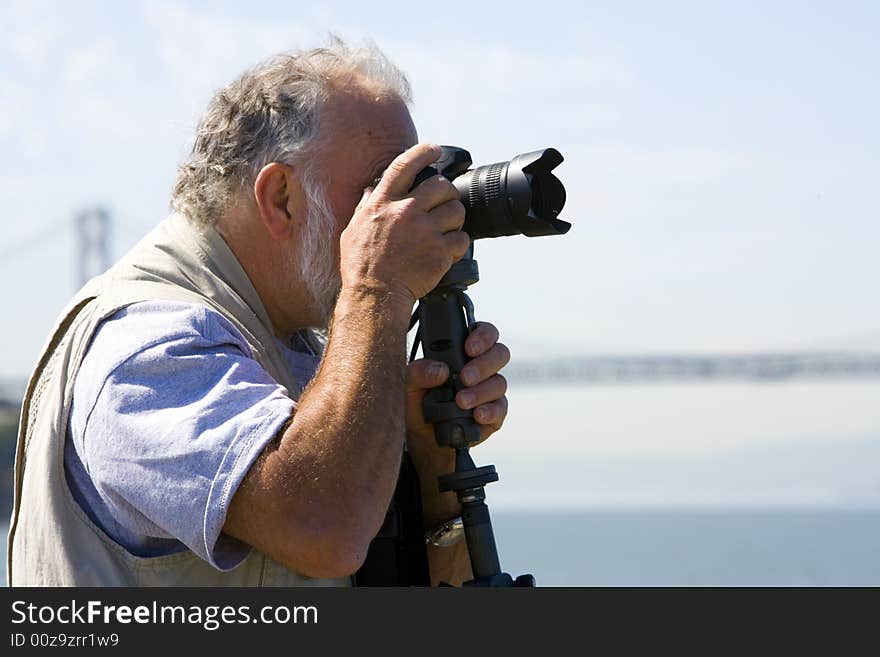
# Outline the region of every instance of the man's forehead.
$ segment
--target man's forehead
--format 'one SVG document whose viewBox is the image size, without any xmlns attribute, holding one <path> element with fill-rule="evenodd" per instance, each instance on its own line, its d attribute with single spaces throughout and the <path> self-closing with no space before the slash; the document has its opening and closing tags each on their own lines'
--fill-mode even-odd
<svg viewBox="0 0 880 657">
<path fill-rule="evenodd" d="M 328 124 L 327 137 L 339 137 L 381 140 L 397 140 L 404 149 L 417 143 L 417 133 L 408 109 L 402 100 L 391 95 L 365 91 L 335 94 L 327 102 L 325 118 Z"/>
<path fill-rule="evenodd" d="M 336 168 L 345 168 L 357 173 L 380 172 L 400 153 L 417 143 L 418 135 L 407 107 L 400 99 L 384 96 L 358 95 L 334 99 L 328 103 L 324 132 L 328 150 L 327 155 L 334 161 L 327 163 Z"/>
</svg>

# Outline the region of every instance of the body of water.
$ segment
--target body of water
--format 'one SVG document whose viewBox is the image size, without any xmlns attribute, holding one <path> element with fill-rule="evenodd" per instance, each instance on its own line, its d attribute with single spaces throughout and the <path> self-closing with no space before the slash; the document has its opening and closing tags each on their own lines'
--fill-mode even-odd
<svg viewBox="0 0 880 657">
<path fill-rule="evenodd" d="M 880 511 L 809 510 L 593 511 L 576 512 L 496 511 L 493 516 L 502 568 L 513 575 L 529 572 L 536 576 L 539 586 L 880 586 Z M 2 559 L 5 565 L 5 540 Z"/>
<path fill-rule="evenodd" d="M 554 513 L 497 511 L 493 515 L 502 568 L 513 575 L 531 571 L 541 586 L 880 586 L 880 511 L 810 510 L 669 510 L 631 511 L 627 510 Z"/>
</svg>

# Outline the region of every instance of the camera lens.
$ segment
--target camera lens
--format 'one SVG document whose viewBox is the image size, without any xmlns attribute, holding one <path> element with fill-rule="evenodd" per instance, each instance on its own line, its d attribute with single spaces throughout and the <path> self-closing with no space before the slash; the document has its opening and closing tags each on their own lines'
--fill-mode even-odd
<svg viewBox="0 0 880 657">
<path fill-rule="evenodd" d="M 523 234 L 529 236 L 559 235 L 568 232 L 570 224 L 557 218 L 565 203 L 565 191 L 563 185 L 550 171 L 564 160 L 557 150 L 550 148 L 544 150 L 518 155 L 510 161 L 481 166 L 464 172 L 452 181 L 466 209 L 466 217 L 463 229 L 474 239 Z"/>
</svg>

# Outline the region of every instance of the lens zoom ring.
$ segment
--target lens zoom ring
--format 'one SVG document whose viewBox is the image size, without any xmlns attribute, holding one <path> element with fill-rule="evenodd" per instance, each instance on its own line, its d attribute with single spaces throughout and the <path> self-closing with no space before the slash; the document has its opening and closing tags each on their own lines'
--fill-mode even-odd
<svg viewBox="0 0 880 657">
<path fill-rule="evenodd" d="M 485 167 L 481 167 L 472 175 L 468 191 L 468 201 L 470 207 L 476 207 L 479 205 L 488 208 L 492 202 L 501 197 L 501 180 L 506 163 L 497 163 Z"/>
<path fill-rule="evenodd" d="M 491 165 L 486 175 L 485 192 L 485 198 L 487 206 L 493 201 L 501 197 L 501 176 L 506 163 L 498 163 Z"/>
<path fill-rule="evenodd" d="M 481 176 L 479 171 L 475 171 L 471 176 L 468 192 L 468 207 L 477 207 L 480 200 L 479 187 L 480 189 L 480 183 L 479 183 Z"/>
</svg>

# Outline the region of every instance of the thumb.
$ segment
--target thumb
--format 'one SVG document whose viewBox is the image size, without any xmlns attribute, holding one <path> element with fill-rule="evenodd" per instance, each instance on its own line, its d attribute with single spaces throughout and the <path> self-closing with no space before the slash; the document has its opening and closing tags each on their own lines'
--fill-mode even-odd
<svg viewBox="0 0 880 657">
<path fill-rule="evenodd" d="M 410 363 L 408 371 L 407 386 L 407 392 L 411 392 L 422 391 L 442 385 L 449 378 L 449 368 L 445 363 L 438 361 L 423 358 Z"/>
</svg>

